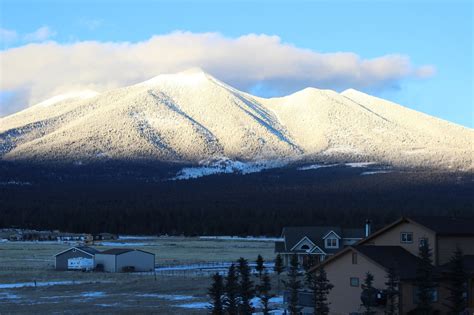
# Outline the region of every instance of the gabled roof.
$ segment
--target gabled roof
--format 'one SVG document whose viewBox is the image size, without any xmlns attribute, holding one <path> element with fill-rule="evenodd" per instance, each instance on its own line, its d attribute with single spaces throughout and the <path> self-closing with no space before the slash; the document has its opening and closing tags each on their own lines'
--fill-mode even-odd
<svg viewBox="0 0 474 315">
<path fill-rule="evenodd" d="M 295 246 L 296 248 L 301 243 L 306 240 L 306 241 L 310 243 L 313 247 L 317 245 L 315 244 L 306 236 L 305 236 L 290 249 L 291 251 L 295 250 Z"/>
<path fill-rule="evenodd" d="M 474 236 L 474 218 L 447 217 L 449 216 L 416 216 L 414 217 L 410 217 L 411 220 L 426 227 L 435 232 L 439 235 Z"/>
<path fill-rule="evenodd" d="M 359 246 L 354 246 L 355 250 L 364 256 L 383 267 L 385 269 L 394 268 L 401 280 L 415 279 L 417 266 L 420 260 L 421 259 L 399 246 L 379 246 L 361 245 Z"/>
<path fill-rule="evenodd" d="M 93 256 L 98 253 L 100 253 L 100 251 L 94 248 L 86 246 L 75 246 L 77 247 L 72 247 L 67 249 L 60 252 L 55 255 L 56 256 L 60 255 L 73 249 L 79 250 L 80 251 L 91 256 Z"/>
<path fill-rule="evenodd" d="M 130 252 L 136 251 L 140 251 L 149 254 L 154 255 L 154 254 L 149 252 L 137 249 L 119 248 L 114 248 L 99 253 L 102 254 L 111 255 L 115 255 L 115 256 Z"/>
<path fill-rule="evenodd" d="M 453 236 L 474 236 L 474 218 L 457 218 L 442 216 L 435 216 L 431 217 L 402 217 L 397 220 L 373 233 L 368 237 L 357 243 L 358 244 L 364 244 L 400 224 L 406 222 L 422 226 L 432 231 L 438 235 Z"/>
<path fill-rule="evenodd" d="M 327 265 L 336 260 L 348 252 L 353 251 L 358 253 L 384 269 L 387 270 L 392 267 L 396 270 L 401 280 L 413 280 L 416 275 L 416 269 L 419 261 L 418 257 L 412 254 L 400 246 L 384 246 L 362 245 L 357 246 L 350 246 L 341 251 L 312 268 L 311 271 L 315 270 L 319 267 Z"/>
<path fill-rule="evenodd" d="M 323 237 L 330 232 L 333 231 L 342 238 L 346 238 L 346 232 L 349 238 L 360 238 L 364 237 L 364 228 L 356 229 L 347 229 L 335 226 L 304 226 L 302 227 L 284 227 L 282 232 L 282 236 L 285 240 L 284 250 L 280 251 L 281 252 L 285 251 L 289 252 L 293 247 L 305 237 L 306 237 L 317 246 L 324 249 L 324 242 Z M 340 249 L 325 249 L 325 251 L 329 253 L 334 253 Z M 275 249 L 281 249 L 281 245 L 277 245 Z"/>
<path fill-rule="evenodd" d="M 324 239 L 328 238 L 331 234 L 335 235 L 337 239 L 341 239 L 341 238 L 337 233 L 332 230 L 329 231 L 329 232 L 325 234 L 322 238 Z"/>
</svg>

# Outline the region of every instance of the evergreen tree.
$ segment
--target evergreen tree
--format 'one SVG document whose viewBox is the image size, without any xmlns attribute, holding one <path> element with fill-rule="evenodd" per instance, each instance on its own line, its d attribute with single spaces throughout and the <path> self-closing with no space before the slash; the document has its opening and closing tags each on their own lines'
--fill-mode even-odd
<svg viewBox="0 0 474 315">
<path fill-rule="evenodd" d="M 316 260 L 314 255 L 309 254 L 308 253 L 303 261 L 303 268 L 305 272 L 305 280 L 307 284 L 310 284 L 312 282 L 312 278 L 314 274 L 315 273 L 309 272 L 310 269 L 316 265 Z"/>
<path fill-rule="evenodd" d="M 314 314 L 323 315 L 329 315 L 329 310 L 328 293 L 332 290 L 333 286 L 327 278 L 327 275 L 323 267 L 321 267 L 314 271 L 312 276 L 306 278 L 309 279 L 308 286 L 311 291 L 312 291 L 313 295 L 312 299 L 314 304 Z"/>
<path fill-rule="evenodd" d="M 463 253 L 461 249 L 457 248 L 450 260 L 450 269 L 448 273 L 448 284 L 447 288 L 449 292 L 447 299 L 450 303 L 447 305 L 451 312 L 451 314 L 458 314 L 466 310 L 467 305 L 466 301 L 467 291 L 467 275 L 464 266 L 463 257 Z"/>
<path fill-rule="evenodd" d="M 387 303 L 387 307 L 385 313 L 387 315 L 394 315 L 399 314 L 399 279 L 396 271 L 394 267 L 389 267 L 386 277 L 387 281 L 385 283 L 386 287 Z"/>
<path fill-rule="evenodd" d="M 287 276 L 288 280 L 284 282 L 286 288 L 289 292 L 288 310 L 290 313 L 290 315 L 298 315 L 301 308 L 302 307 L 298 307 L 298 296 L 299 290 L 303 287 L 300 279 L 301 275 L 299 268 L 298 256 L 296 254 L 292 254 L 290 262 L 290 267 Z"/>
<path fill-rule="evenodd" d="M 262 278 L 262 274 L 265 268 L 264 265 L 264 260 L 262 256 L 260 255 L 258 255 L 256 262 L 256 271 L 258 272 L 258 276 L 260 280 Z"/>
<path fill-rule="evenodd" d="M 270 277 L 267 271 L 265 271 L 261 279 L 260 283 L 257 287 L 258 297 L 260 298 L 262 305 L 262 310 L 264 315 L 268 315 L 270 311 L 269 304 L 269 300 L 276 295 L 271 294 L 271 282 Z"/>
<path fill-rule="evenodd" d="M 362 313 L 365 315 L 373 315 L 377 314 L 373 307 L 375 306 L 375 290 L 373 286 L 374 276 L 369 272 L 367 272 L 364 280 L 363 289 L 363 296 L 362 301 L 363 301 L 362 305 L 365 309 L 366 310 Z"/>
<path fill-rule="evenodd" d="M 253 282 L 251 281 L 250 268 L 246 259 L 240 258 L 238 261 L 238 266 L 240 282 L 239 285 L 240 297 L 239 310 L 239 314 L 244 315 L 248 315 L 252 314 L 253 309 L 251 305 L 251 300 L 255 295 L 255 291 L 253 286 Z"/>
<path fill-rule="evenodd" d="M 224 291 L 223 281 L 223 277 L 217 273 L 212 277 L 213 281 L 213 282 L 211 286 L 208 291 L 208 294 L 211 299 L 209 310 L 210 310 L 210 314 L 215 315 L 222 315 L 224 314 L 223 309 L 223 303 L 222 303 Z"/>
<path fill-rule="evenodd" d="M 232 263 L 228 270 L 228 273 L 226 277 L 225 285 L 224 308 L 226 314 L 233 315 L 238 315 L 239 297 L 239 289 L 238 276 L 236 272 L 235 265 Z"/>
<path fill-rule="evenodd" d="M 433 272 L 432 255 L 431 250 L 429 246 L 428 239 L 421 244 L 419 251 L 419 257 L 420 259 L 416 270 L 417 302 L 417 310 L 419 314 L 431 314 L 433 310 L 432 311 L 433 295 L 433 291 L 436 287 L 436 283 L 434 281 Z"/>
<path fill-rule="evenodd" d="M 283 260 L 280 254 L 277 254 L 274 264 L 274 271 L 277 275 L 277 291 L 279 294 L 280 290 L 280 276 L 283 271 L 284 271 Z"/>
</svg>

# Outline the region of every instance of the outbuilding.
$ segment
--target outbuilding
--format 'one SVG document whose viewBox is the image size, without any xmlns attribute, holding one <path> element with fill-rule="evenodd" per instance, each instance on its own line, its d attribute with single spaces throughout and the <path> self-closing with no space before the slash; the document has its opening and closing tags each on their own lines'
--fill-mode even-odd
<svg viewBox="0 0 474 315">
<path fill-rule="evenodd" d="M 153 271 L 155 266 L 155 255 L 152 253 L 135 249 L 122 249 L 119 248 L 115 249 L 111 249 L 95 254 L 95 266 L 97 270 L 102 270 L 108 272 L 140 272 Z"/>
<path fill-rule="evenodd" d="M 94 248 L 86 246 L 77 246 L 65 250 L 56 254 L 55 257 L 55 270 L 69 270 L 86 269 L 90 262 L 91 270 L 94 265 L 95 255 L 100 252 Z"/>
</svg>

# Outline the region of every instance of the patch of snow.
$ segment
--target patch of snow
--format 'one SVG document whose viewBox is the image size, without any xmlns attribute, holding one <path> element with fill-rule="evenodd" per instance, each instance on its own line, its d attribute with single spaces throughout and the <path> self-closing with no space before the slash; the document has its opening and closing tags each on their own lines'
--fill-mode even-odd
<svg viewBox="0 0 474 315">
<path fill-rule="evenodd" d="M 367 167 L 371 165 L 378 164 L 375 162 L 354 162 L 352 163 L 345 163 L 344 165 L 354 168 L 358 168 Z"/>
<path fill-rule="evenodd" d="M 0 300 L 13 300 L 20 299 L 20 297 L 19 295 L 7 292 L 0 292 Z"/>
<path fill-rule="evenodd" d="M 0 182 L 0 185 L 12 185 L 25 186 L 29 186 L 33 184 L 30 182 L 13 181 L 9 181 L 7 182 Z"/>
<path fill-rule="evenodd" d="M 156 239 L 156 237 L 152 236 L 143 236 L 125 235 L 119 235 L 119 240 L 143 240 Z"/>
<path fill-rule="evenodd" d="M 36 282 L 36 284 L 33 282 L 10 283 L 0 283 L 0 289 L 18 288 L 27 287 L 43 287 L 47 286 L 64 285 L 73 285 L 91 283 L 106 283 L 109 281 L 51 281 L 47 282 Z"/>
<path fill-rule="evenodd" d="M 314 170 L 317 169 L 331 167 L 337 166 L 340 164 L 312 164 L 314 165 L 305 166 L 297 168 L 298 171 Z"/>
<path fill-rule="evenodd" d="M 227 174 L 234 173 L 243 175 L 253 173 L 260 172 L 264 170 L 282 167 L 286 165 L 288 162 L 280 161 L 271 161 L 249 162 L 234 161 L 226 158 L 223 158 L 216 161 L 203 163 L 205 166 L 183 168 L 172 180 L 183 180 L 199 178 L 200 177 L 218 174 Z"/>
<path fill-rule="evenodd" d="M 173 306 L 183 308 L 190 309 L 206 309 L 211 306 L 210 305 L 208 302 L 194 302 L 192 303 L 188 303 L 175 305 Z"/>
<path fill-rule="evenodd" d="M 186 301 L 195 299 L 196 298 L 192 296 L 182 295 L 175 295 L 159 294 L 155 294 L 149 293 L 151 294 L 138 294 L 134 296 L 141 297 L 147 297 L 160 299 L 172 301 Z"/>
<path fill-rule="evenodd" d="M 92 292 L 87 292 L 81 293 L 81 297 L 93 298 L 97 298 L 105 296 L 105 293 L 101 291 L 90 291 Z"/>
</svg>

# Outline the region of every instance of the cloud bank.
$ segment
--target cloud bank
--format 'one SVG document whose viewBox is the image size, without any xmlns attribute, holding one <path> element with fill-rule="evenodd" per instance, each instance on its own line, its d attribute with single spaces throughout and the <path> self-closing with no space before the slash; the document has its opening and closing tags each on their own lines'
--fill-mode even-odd
<svg viewBox="0 0 474 315">
<path fill-rule="evenodd" d="M 286 94 L 309 86 L 339 90 L 351 87 L 358 89 L 382 89 L 395 86 L 402 80 L 408 78 L 418 78 L 423 79 L 434 74 L 434 68 L 428 65 L 414 66 L 408 56 L 397 54 L 384 55 L 373 59 L 365 59 L 352 52 L 321 53 L 316 51 L 301 48 L 285 43 L 277 36 L 251 34 L 235 38 L 226 37 L 218 33 L 204 33 L 174 32 L 166 35 L 154 36 L 148 40 L 134 43 L 126 42 L 109 42 L 87 41 L 65 44 L 50 41 L 30 44 L 0 52 L 0 64 L 2 74 L 0 78 L 0 91 L 15 95 L 14 97 L 0 98 L 0 116 L 10 113 L 12 109 L 23 108 L 55 95 L 73 90 L 90 89 L 101 91 L 140 82 L 162 73 L 173 73 L 193 67 L 200 67 L 221 80 L 240 89 L 248 91 L 271 91 L 275 94 Z M 48 29 L 36 33 L 36 39 L 48 38 L 55 33 Z"/>
</svg>

